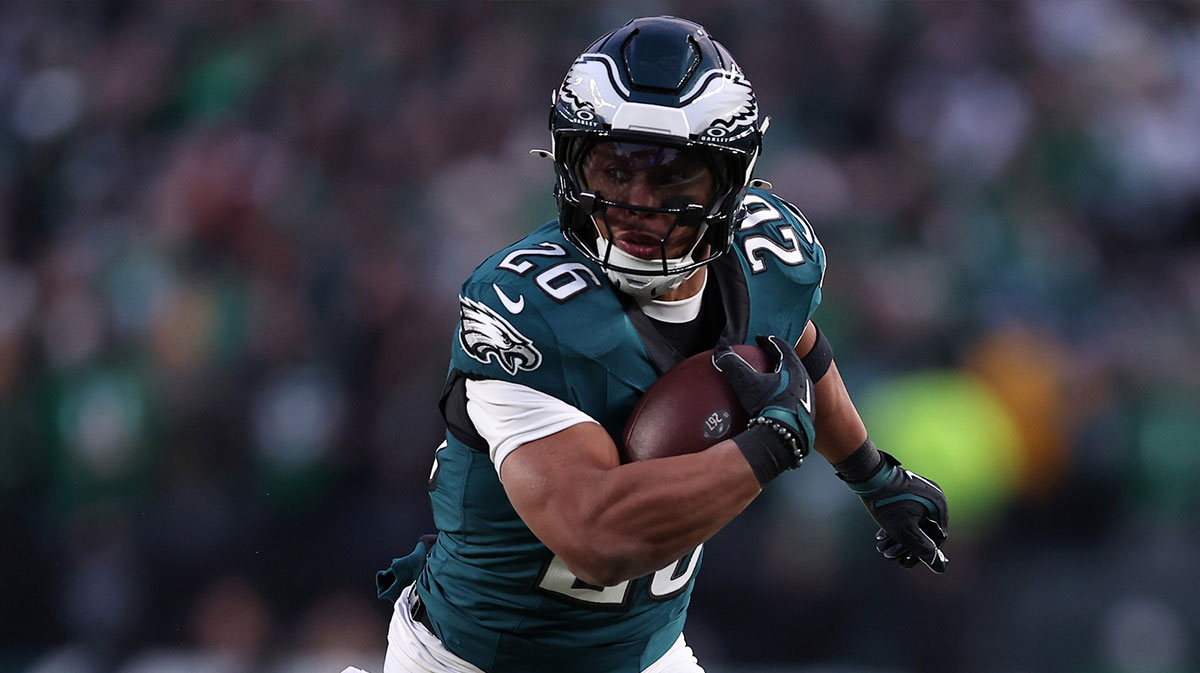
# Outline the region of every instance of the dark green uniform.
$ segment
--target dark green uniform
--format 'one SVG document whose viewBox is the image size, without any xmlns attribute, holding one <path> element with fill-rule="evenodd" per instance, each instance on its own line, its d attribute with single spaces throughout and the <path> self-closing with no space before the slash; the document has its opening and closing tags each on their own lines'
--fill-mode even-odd
<svg viewBox="0 0 1200 673">
<path fill-rule="evenodd" d="M 664 371 L 682 359 L 633 303 L 615 292 L 598 266 L 577 253 L 552 222 L 480 264 L 461 290 L 462 319 L 454 337 L 450 375 L 442 405 L 449 429 L 431 483 L 432 510 L 440 533 L 416 585 L 438 636 L 450 651 L 491 673 L 515 671 L 639 671 L 659 659 L 681 634 L 701 553 L 699 549 L 657 573 L 610 587 L 591 587 L 574 578 L 525 525 L 509 503 L 483 441 L 466 415 L 465 380 L 470 378 L 512 381 L 551 395 L 587 413 L 619 441 L 624 424 L 640 396 Z M 746 212 L 737 229 L 733 251 L 709 265 L 708 295 L 724 315 L 722 341 L 745 344 L 757 334 L 773 334 L 795 344 L 818 303 L 826 259 L 808 224 L 794 207 L 766 192 L 752 189 L 744 202 Z"/>
</svg>

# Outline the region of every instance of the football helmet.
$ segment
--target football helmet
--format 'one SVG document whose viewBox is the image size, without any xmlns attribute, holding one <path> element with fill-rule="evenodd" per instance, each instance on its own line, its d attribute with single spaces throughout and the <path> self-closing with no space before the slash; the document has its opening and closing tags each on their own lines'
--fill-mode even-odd
<svg viewBox="0 0 1200 673">
<path fill-rule="evenodd" d="M 695 22 L 664 16 L 636 19 L 593 43 L 573 64 L 553 96 L 550 119 L 557 182 L 555 190 L 561 231 L 583 254 L 600 264 L 617 289 L 639 298 L 657 298 L 678 287 L 699 268 L 728 251 L 732 244 L 735 216 L 747 188 L 765 128 L 752 87 L 727 50 Z M 599 154 L 609 165 L 596 166 Z"/>
</svg>

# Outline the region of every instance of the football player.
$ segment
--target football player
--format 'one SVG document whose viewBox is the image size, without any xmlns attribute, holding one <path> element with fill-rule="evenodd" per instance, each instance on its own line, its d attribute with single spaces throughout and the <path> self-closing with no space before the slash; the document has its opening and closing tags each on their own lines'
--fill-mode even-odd
<svg viewBox="0 0 1200 673">
<path fill-rule="evenodd" d="M 873 446 L 833 362 L 831 346 L 810 319 L 820 300 L 826 255 L 801 211 L 751 178 L 766 126 L 749 81 L 725 48 L 694 22 L 671 17 L 640 18 L 599 39 L 575 60 L 554 97 L 550 118 L 559 218 L 484 261 L 463 285 L 450 369 L 440 406 L 449 430 L 435 457 L 429 486 L 437 532 L 378 576 L 380 595 L 395 602 L 384 673 L 429 671 L 702 672 L 684 639 L 683 626 L 704 542 L 741 512 L 771 480 L 793 467 L 814 447 L 861 498 L 880 527 L 877 548 L 889 559 L 942 572 L 948 517 L 942 490 Z M 621 465 L 615 443 L 638 399 L 655 380 L 683 358 L 715 347 L 714 363 L 727 376 L 752 419 L 746 431 L 703 452 Z M 774 371 L 757 373 L 728 346 L 756 342 L 770 353 Z"/>
</svg>

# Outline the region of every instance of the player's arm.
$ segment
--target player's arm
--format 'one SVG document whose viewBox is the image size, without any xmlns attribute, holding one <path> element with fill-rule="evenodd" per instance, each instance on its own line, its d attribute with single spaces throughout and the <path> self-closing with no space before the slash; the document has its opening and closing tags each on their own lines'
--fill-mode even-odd
<svg viewBox="0 0 1200 673">
<path fill-rule="evenodd" d="M 861 499 L 880 527 L 876 536 L 878 550 L 886 557 L 911 568 L 919 559 L 936 572 L 944 572 L 949 561 L 940 549 L 948 531 L 948 509 L 944 495 L 937 484 L 900 467 L 900 462 L 890 455 L 874 447 L 833 360 L 832 348 L 813 323 L 809 322 L 795 349 L 815 383 L 816 412 L 814 422 L 817 440 L 815 448 L 836 469 L 838 474 Z"/>
<path fill-rule="evenodd" d="M 733 519 L 762 490 L 757 477 L 738 446 L 730 439 L 697 453 L 620 465 L 617 448 L 607 432 L 596 423 L 580 423 L 545 438 L 523 444 L 501 462 L 500 477 L 509 498 L 521 518 L 546 546 L 556 553 L 576 576 L 588 583 L 609 586 L 656 571 L 688 553 Z"/>
<path fill-rule="evenodd" d="M 858 449 L 868 439 L 868 433 L 841 377 L 830 352 L 826 365 L 824 358 L 813 352 L 818 340 L 818 329 L 810 320 L 795 348 L 815 380 L 814 387 L 816 406 L 814 421 L 816 440 L 814 449 L 833 465 L 846 459 Z M 827 367 L 821 375 L 814 374 L 813 367 Z"/>
<path fill-rule="evenodd" d="M 461 316 L 454 362 L 466 375 L 444 400 L 445 408 L 468 418 L 453 421 L 465 435 L 475 434 L 484 442 L 512 505 L 530 530 L 580 578 L 592 584 L 610 585 L 654 572 L 683 557 L 738 514 L 759 493 L 761 483 L 750 463 L 733 443 L 693 455 L 621 465 L 613 439 L 587 415 L 563 401 L 566 390 L 555 330 L 540 316 L 531 296 L 519 315 L 504 300 L 520 290 L 505 290 L 487 280 L 465 284 L 460 304 Z"/>
<path fill-rule="evenodd" d="M 785 470 L 797 467 L 812 442 L 812 387 L 799 358 L 789 346 L 776 338 L 759 337 L 759 344 L 772 354 L 773 372 L 757 372 L 727 346 L 714 352 L 714 364 L 732 381 L 740 401 L 753 418 L 745 431 L 702 452 L 621 465 L 612 438 L 595 422 L 573 424 L 560 432 L 526 443 L 500 460 L 500 475 L 511 502 L 531 530 L 582 579 L 595 584 L 608 585 L 658 570 L 686 554 L 734 518 L 760 491 L 762 486 Z"/>
</svg>

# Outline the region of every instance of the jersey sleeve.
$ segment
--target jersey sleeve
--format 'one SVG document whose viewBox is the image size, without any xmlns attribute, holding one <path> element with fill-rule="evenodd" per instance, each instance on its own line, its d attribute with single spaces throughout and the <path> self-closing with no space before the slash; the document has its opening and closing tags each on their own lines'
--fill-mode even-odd
<svg viewBox="0 0 1200 673">
<path fill-rule="evenodd" d="M 739 223 L 735 241 L 744 269 L 751 298 L 751 334 L 771 333 L 795 344 L 820 303 L 826 266 L 825 252 L 809 222 L 797 207 L 776 195 L 753 188 L 742 202 L 746 213 Z"/>
<path fill-rule="evenodd" d="M 489 454 L 498 474 L 503 460 L 514 450 L 524 444 L 541 439 L 580 423 L 596 421 L 581 410 L 554 397 L 519 384 L 492 380 L 466 381 L 467 411 L 477 431 L 488 442 Z"/>
</svg>

